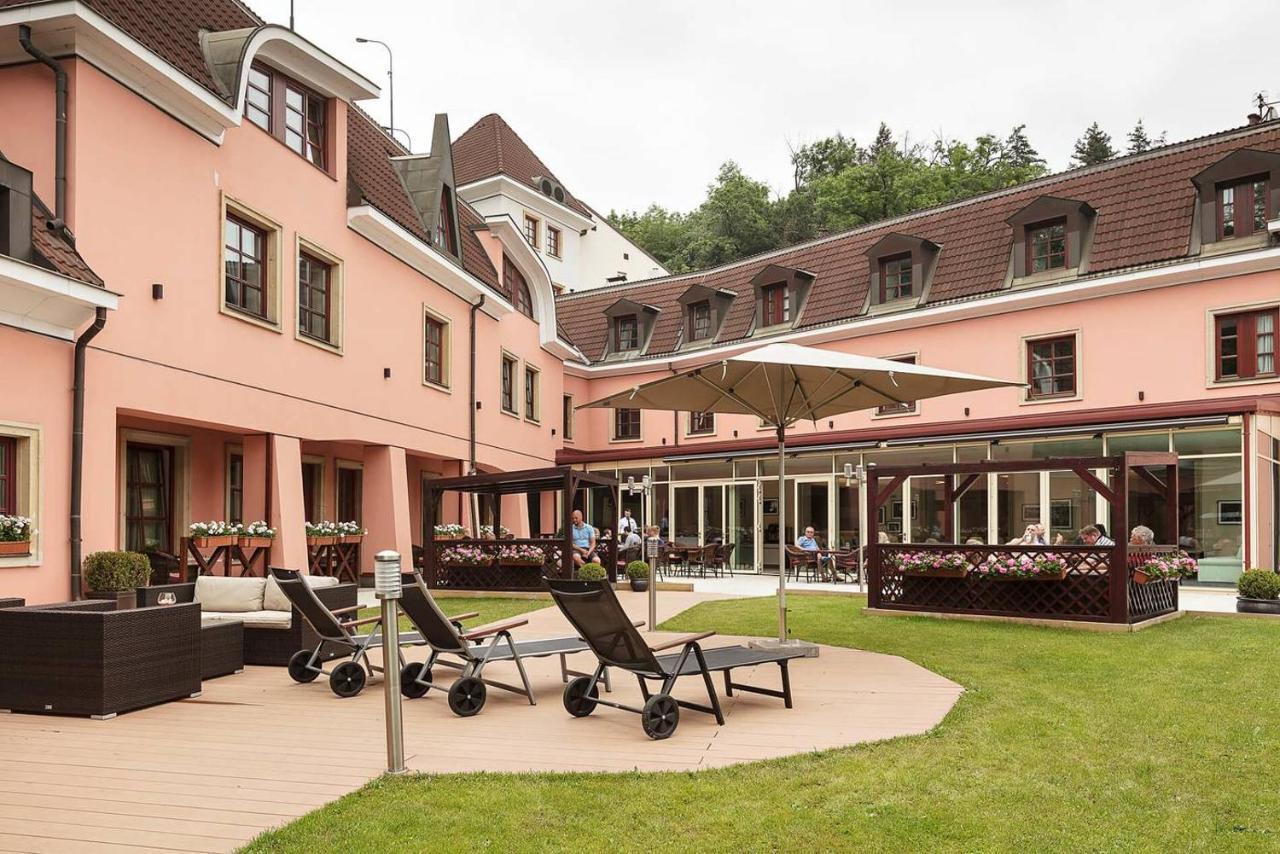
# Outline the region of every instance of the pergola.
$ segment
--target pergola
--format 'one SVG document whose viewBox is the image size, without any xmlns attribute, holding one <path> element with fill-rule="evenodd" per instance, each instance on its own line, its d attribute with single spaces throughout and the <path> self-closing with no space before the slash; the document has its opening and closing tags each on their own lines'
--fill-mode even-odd
<svg viewBox="0 0 1280 854">
<path fill-rule="evenodd" d="M 1178 532 L 1178 454 L 1159 452 L 1132 452 L 1110 457 L 1069 457 L 1034 460 L 993 460 L 965 463 L 869 467 L 867 473 L 868 606 L 875 608 L 1125 623 L 1137 622 L 1177 610 L 1177 582 L 1136 584 L 1132 577 L 1132 561 L 1177 551 L 1177 545 L 1130 546 L 1129 542 L 1129 472 L 1134 472 L 1165 498 L 1166 532 Z M 990 473 L 1040 472 L 1071 471 L 1109 503 L 1114 546 L 955 544 L 955 503 L 982 477 Z M 895 568 L 893 556 L 909 552 L 962 553 L 972 567 L 994 558 L 1054 553 L 1070 565 L 1062 580 L 997 580 L 979 577 L 947 578 L 911 577 Z M 879 542 L 878 511 L 910 477 L 929 476 L 944 480 L 943 544 L 891 544 Z M 1104 469 L 1106 482 L 1094 473 Z"/>
<path fill-rule="evenodd" d="M 495 538 L 480 538 L 477 529 L 478 521 L 473 514 L 471 535 L 460 539 L 445 539 L 435 536 L 434 525 L 427 524 L 423 571 L 428 586 L 439 588 L 509 590 L 541 590 L 541 576 L 572 578 L 574 573 L 571 524 L 575 494 L 582 488 L 604 488 L 611 508 L 605 512 L 616 515 L 619 507 L 618 480 L 607 475 L 575 469 L 568 465 L 538 469 L 480 474 L 429 480 L 426 492 L 425 519 L 433 520 L 445 492 L 490 496 L 492 501 Z M 521 538 L 496 538 L 501 529 L 502 496 L 559 493 L 561 512 L 558 535 Z M 507 547 L 531 546 L 543 551 L 543 560 L 539 563 L 506 561 L 501 552 Z M 616 580 L 616 539 L 602 546 L 601 557 L 611 581 Z M 459 550 L 481 555 L 483 562 L 463 565 L 449 560 Z"/>
</svg>

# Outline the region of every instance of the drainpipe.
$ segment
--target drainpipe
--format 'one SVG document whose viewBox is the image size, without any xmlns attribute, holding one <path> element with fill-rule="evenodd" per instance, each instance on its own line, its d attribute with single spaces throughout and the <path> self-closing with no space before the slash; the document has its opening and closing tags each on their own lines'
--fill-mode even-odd
<svg viewBox="0 0 1280 854">
<path fill-rule="evenodd" d="M 24 50 L 35 59 L 52 69 L 55 75 L 56 95 L 55 121 L 56 125 L 55 144 L 55 222 L 50 225 L 66 230 L 66 196 L 67 88 L 67 75 L 61 63 L 31 43 L 31 28 L 23 24 L 19 28 L 19 41 Z"/>
<path fill-rule="evenodd" d="M 486 294 L 480 294 L 478 300 L 470 306 L 470 359 L 469 392 L 469 474 L 473 475 L 477 473 L 476 404 L 477 348 L 476 342 L 477 332 L 477 312 L 486 302 Z"/>
<path fill-rule="evenodd" d="M 73 600 L 81 600 L 81 577 L 82 521 L 81 517 L 83 474 L 84 408 L 87 345 L 105 326 L 107 314 L 105 308 L 98 307 L 92 324 L 76 341 L 74 351 L 71 475 L 69 519 L 70 537 L 70 567 L 71 595 Z"/>
</svg>

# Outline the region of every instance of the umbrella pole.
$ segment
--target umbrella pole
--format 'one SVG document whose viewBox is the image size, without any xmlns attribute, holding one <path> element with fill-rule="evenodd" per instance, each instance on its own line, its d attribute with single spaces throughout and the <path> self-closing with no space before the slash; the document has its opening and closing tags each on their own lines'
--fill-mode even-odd
<svg viewBox="0 0 1280 854">
<path fill-rule="evenodd" d="M 778 548 L 779 570 L 778 608 L 778 640 L 782 643 L 787 642 L 786 575 L 786 516 L 787 510 L 785 468 L 785 425 L 780 423 L 777 427 L 778 451 L 779 537 Z"/>
</svg>

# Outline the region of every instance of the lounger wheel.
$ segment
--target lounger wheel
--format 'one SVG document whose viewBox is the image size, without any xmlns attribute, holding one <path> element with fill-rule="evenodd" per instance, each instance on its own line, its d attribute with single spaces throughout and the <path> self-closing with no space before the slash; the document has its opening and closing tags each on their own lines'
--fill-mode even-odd
<svg viewBox="0 0 1280 854">
<path fill-rule="evenodd" d="M 431 689 L 432 673 L 423 662 L 414 662 L 406 665 L 401 672 L 401 692 L 405 698 L 414 699 L 422 697 Z"/>
<path fill-rule="evenodd" d="M 295 682 L 304 684 L 314 681 L 319 674 L 318 670 L 308 666 L 313 654 L 310 650 L 299 650 L 292 655 L 287 666 L 288 674 Z"/>
<path fill-rule="evenodd" d="M 599 696 L 599 683 L 592 684 L 592 678 L 587 676 L 581 676 L 573 679 L 566 685 L 562 696 L 565 709 L 574 717 L 583 717 L 591 714 L 595 709 L 597 705 L 595 701 Z M 587 689 L 591 688 L 589 696 Z"/>
<path fill-rule="evenodd" d="M 355 696 L 361 692 L 366 683 L 367 677 L 365 670 L 356 662 L 348 661 L 338 665 L 330 675 L 330 686 L 333 692 L 339 697 L 346 698 Z"/>
<path fill-rule="evenodd" d="M 641 715 L 644 732 L 652 739 L 661 740 L 670 737 L 676 730 L 679 720 L 679 707 L 674 698 L 667 694 L 659 694 L 652 695 L 645 703 Z"/>
<path fill-rule="evenodd" d="M 477 714 L 484 706 L 487 696 L 487 689 L 483 681 L 475 677 L 469 676 L 463 676 L 456 680 L 449 690 L 448 699 L 450 708 L 457 716 L 468 717 Z"/>
</svg>

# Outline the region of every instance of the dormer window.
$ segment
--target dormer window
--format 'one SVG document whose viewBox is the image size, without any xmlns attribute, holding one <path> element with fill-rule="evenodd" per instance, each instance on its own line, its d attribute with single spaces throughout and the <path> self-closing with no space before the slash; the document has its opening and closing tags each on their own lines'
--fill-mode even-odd
<svg viewBox="0 0 1280 854">
<path fill-rule="evenodd" d="M 322 169 L 327 169 L 328 127 L 328 100 L 274 69 L 255 63 L 249 71 L 245 102 L 245 115 L 248 120 L 276 138 L 296 153 Z"/>
<path fill-rule="evenodd" d="M 688 311 L 688 337 L 691 342 L 700 341 L 711 337 L 712 327 L 711 307 L 709 301 L 705 300 L 690 305 Z"/>
<path fill-rule="evenodd" d="M 618 352 L 634 351 L 639 348 L 639 329 L 636 315 L 624 315 L 614 319 L 614 349 Z"/>
<path fill-rule="evenodd" d="M 436 244 L 452 255 L 457 256 L 457 239 L 453 219 L 452 194 L 447 186 L 442 186 L 440 196 L 440 206 L 436 226 Z"/>
<path fill-rule="evenodd" d="M 1265 232 L 1270 217 L 1268 183 L 1266 176 L 1256 176 L 1244 180 L 1218 186 L 1217 227 L 1218 239 L 1227 239 Z"/>
<path fill-rule="evenodd" d="M 767 327 L 790 322 L 790 302 L 788 289 L 786 283 L 778 283 L 761 288 L 761 326 Z"/>
<path fill-rule="evenodd" d="M 911 254 L 905 253 L 881 260 L 880 265 L 880 277 L 881 285 L 880 302 L 887 302 L 913 296 L 913 268 Z"/>
<path fill-rule="evenodd" d="M 1026 237 L 1025 241 L 1027 254 L 1026 269 L 1029 275 L 1040 273 L 1055 269 L 1065 269 L 1067 265 L 1067 255 L 1066 240 L 1067 226 L 1065 217 L 1049 221 L 1026 226 Z"/>
<path fill-rule="evenodd" d="M 504 254 L 503 259 L 503 273 L 502 280 L 503 288 L 508 298 L 519 312 L 529 318 L 533 318 L 533 310 L 531 292 L 524 276 L 508 256 Z"/>
</svg>

